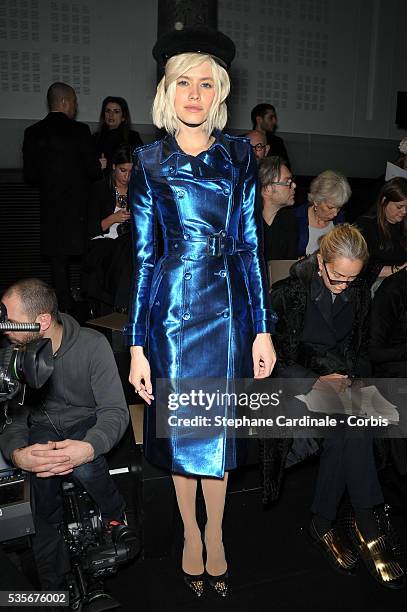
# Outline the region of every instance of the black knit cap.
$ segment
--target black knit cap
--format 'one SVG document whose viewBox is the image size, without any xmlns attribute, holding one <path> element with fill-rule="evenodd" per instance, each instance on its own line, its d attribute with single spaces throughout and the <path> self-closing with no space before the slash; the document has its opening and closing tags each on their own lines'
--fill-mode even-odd
<svg viewBox="0 0 407 612">
<path fill-rule="evenodd" d="M 227 36 L 221 32 L 213 30 L 202 26 L 196 27 L 186 28 L 182 30 L 174 30 L 163 35 L 155 44 L 152 53 L 159 65 L 163 66 L 170 57 L 184 53 L 189 53 L 191 52 L 211 55 L 220 64 L 225 68 L 229 68 L 236 52 L 235 46 L 232 40 Z"/>
</svg>

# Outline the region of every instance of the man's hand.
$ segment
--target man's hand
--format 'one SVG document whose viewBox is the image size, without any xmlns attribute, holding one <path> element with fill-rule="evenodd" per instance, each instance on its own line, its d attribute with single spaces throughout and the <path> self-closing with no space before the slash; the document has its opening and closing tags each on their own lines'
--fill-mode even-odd
<svg viewBox="0 0 407 612">
<path fill-rule="evenodd" d="M 64 454 L 69 456 L 71 464 L 75 467 L 90 462 L 94 459 L 94 449 L 90 443 L 83 441 L 67 439 L 65 440 L 55 442 L 55 449 Z M 33 454 L 37 454 L 37 451 L 33 451 Z"/>
<path fill-rule="evenodd" d="M 40 477 L 46 477 L 56 475 L 65 475 L 71 473 L 74 466 L 70 458 L 69 454 L 64 451 L 55 451 L 57 442 L 49 442 L 46 444 L 36 444 L 14 450 L 11 456 L 12 461 L 16 467 L 31 472 L 35 473 Z"/>
</svg>

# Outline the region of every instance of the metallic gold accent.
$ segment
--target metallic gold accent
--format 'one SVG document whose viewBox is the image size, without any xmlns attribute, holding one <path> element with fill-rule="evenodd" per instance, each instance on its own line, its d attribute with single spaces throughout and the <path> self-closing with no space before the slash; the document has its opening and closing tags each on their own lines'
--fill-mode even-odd
<svg viewBox="0 0 407 612">
<path fill-rule="evenodd" d="M 196 579 L 191 578 L 186 574 L 184 572 L 184 579 L 189 588 L 194 592 L 197 597 L 201 597 L 203 593 L 204 589 L 204 582 L 202 578 Z"/>
<path fill-rule="evenodd" d="M 209 585 L 215 592 L 218 596 L 222 597 L 226 597 L 228 593 L 229 586 L 228 579 L 228 574 L 227 570 L 224 574 L 217 576 L 212 576 L 209 574 L 207 574 L 207 577 Z"/>
<path fill-rule="evenodd" d="M 213 583 L 213 587 L 216 592 L 222 597 L 226 597 L 228 590 L 228 584 L 223 580 L 217 580 L 217 581 Z"/>
<path fill-rule="evenodd" d="M 374 566 L 379 578 L 384 582 L 388 582 L 399 579 L 404 575 L 404 571 L 397 561 L 395 561 L 389 558 L 389 551 L 386 545 L 386 541 L 384 536 L 380 536 L 373 540 L 366 542 L 355 522 L 355 531 L 360 549 L 365 556 L 369 557 Z"/>
<path fill-rule="evenodd" d="M 344 568 L 346 570 L 352 570 L 357 561 L 357 558 L 350 549 L 343 544 L 334 529 L 331 529 L 320 538 L 334 558 L 337 564 Z"/>
</svg>

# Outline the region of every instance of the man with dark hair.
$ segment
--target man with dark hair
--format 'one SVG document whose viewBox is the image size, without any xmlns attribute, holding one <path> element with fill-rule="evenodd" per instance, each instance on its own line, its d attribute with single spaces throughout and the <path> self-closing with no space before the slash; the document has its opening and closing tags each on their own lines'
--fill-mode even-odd
<svg viewBox="0 0 407 612">
<path fill-rule="evenodd" d="M 105 337 L 93 329 L 82 328 L 69 314 L 58 314 L 55 292 L 45 283 L 37 279 L 27 279 L 18 282 L 5 291 L 2 300 L 7 309 L 9 320 L 19 322 L 39 322 L 40 332 L 4 332 L 10 342 L 16 345 L 24 345 L 36 338 L 47 338 L 51 340 L 54 359 L 54 370 L 49 380 L 39 392 L 33 392 L 29 401 L 30 407 L 16 410 L 2 440 L 2 451 L 18 468 L 37 473 L 32 479 L 35 506 L 36 532 L 33 542 L 33 548 L 43 589 L 56 589 L 63 585 L 64 575 L 68 568 L 58 527 L 63 519 L 60 475 L 71 474 L 88 492 L 100 508 L 103 520 L 108 528 L 121 523 L 125 505 L 110 476 L 104 456 L 123 436 L 129 420 L 128 409 L 112 351 Z"/>
<path fill-rule="evenodd" d="M 279 156 L 286 160 L 288 169 L 290 168 L 290 164 L 287 151 L 283 139 L 275 135 L 275 132 L 277 128 L 277 116 L 275 107 L 273 105 L 266 103 L 261 103 L 254 107 L 251 112 L 251 118 L 253 130 L 259 131 L 266 135 L 269 150 L 268 155 L 271 156 Z"/>
<path fill-rule="evenodd" d="M 24 175 L 26 182 L 40 186 L 41 243 L 42 254 L 50 259 L 53 285 L 56 291 L 60 309 L 66 311 L 73 307 L 74 303 L 70 290 L 69 271 L 70 258 L 84 255 L 86 244 L 86 210 L 90 184 L 101 177 L 101 168 L 92 144 L 89 127 L 74 120 L 77 110 L 77 100 L 75 90 L 65 83 L 55 82 L 48 88 L 47 96 L 50 112 L 44 119 L 26 129 L 23 146 Z"/>
</svg>

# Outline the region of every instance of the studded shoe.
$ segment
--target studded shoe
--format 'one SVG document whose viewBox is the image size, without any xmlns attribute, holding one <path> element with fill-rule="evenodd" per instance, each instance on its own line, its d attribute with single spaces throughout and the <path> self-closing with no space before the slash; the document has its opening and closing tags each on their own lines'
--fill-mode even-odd
<svg viewBox="0 0 407 612">
<path fill-rule="evenodd" d="M 228 570 L 222 574 L 217 576 L 212 576 L 207 571 L 205 577 L 208 584 L 211 590 L 218 596 L 222 598 L 227 597 L 229 590 L 229 581 Z"/>
</svg>

